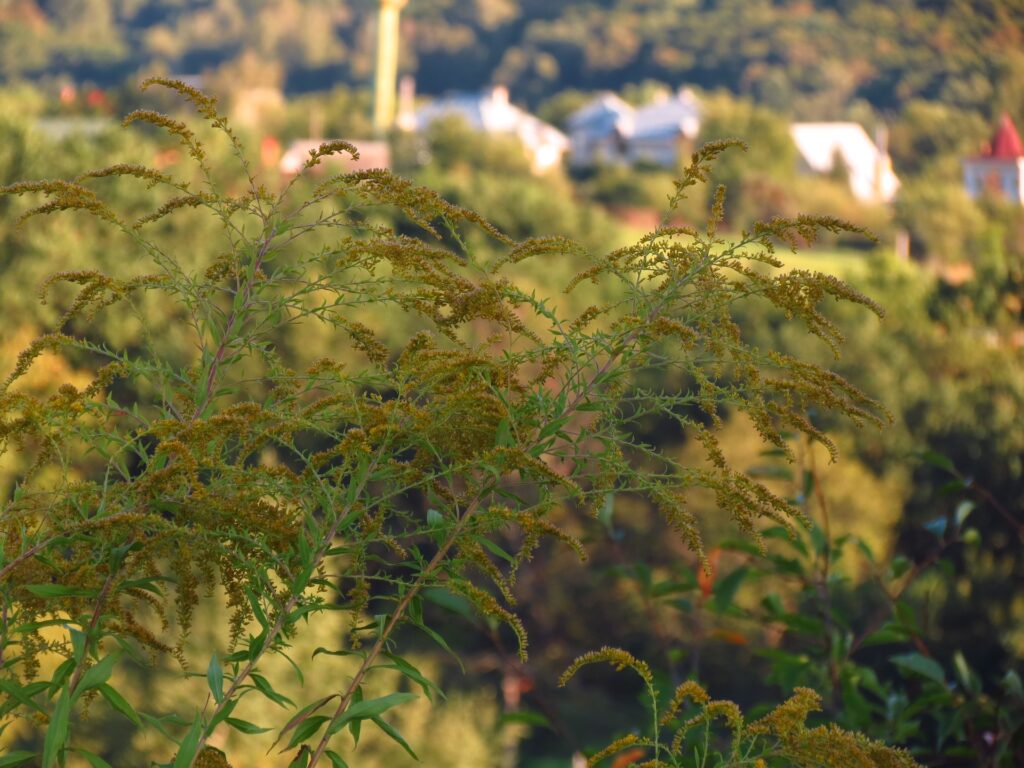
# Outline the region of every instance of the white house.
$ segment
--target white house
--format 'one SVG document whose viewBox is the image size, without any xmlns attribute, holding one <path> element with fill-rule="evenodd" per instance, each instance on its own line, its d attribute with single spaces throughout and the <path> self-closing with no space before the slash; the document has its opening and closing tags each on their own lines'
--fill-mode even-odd
<svg viewBox="0 0 1024 768">
<path fill-rule="evenodd" d="M 1024 203 L 1024 145 L 1009 114 L 1004 113 L 992 139 L 979 155 L 965 160 L 963 165 L 965 189 L 970 197 L 977 199 L 987 194 L 992 194 L 1017 203 Z"/>
<path fill-rule="evenodd" d="M 674 169 L 679 163 L 681 155 L 689 154 L 689 143 L 697 137 L 701 122 L 700 107 L 697 97 L 691 89 L 683 88 L 673 95 L 665 94 L 636 110 L 632 120 L 632 131 L 626 144 L 628 160 L 632 163 L 643 162 Z"/>
<path fill-rule="evenodd" d="M 622 162 L 626 154 L 626 138 L 632 134 L 635 109 L 612 92 L 605 92 L 570 115 L 567 121 L 570 144 L 569 164 L 579 167 Z"/>
<path fill-rule="evenodd" d="M 892 202 L 901 184 L 892 169 L 891 159 L 886 151 L 876 146 L 862 126 L 851 122 L 823 122 L 819 123 L 795 123 L 790 126 L 790 132 L 804 165 L 812 172 L 826 174 L 833 171 L 837 159 L 841 159 L 847 168 L 851 192 L 859 200 L 866 202 Z"/>
<path fill-rule="evenodd" d="M 405 122 L 419 132 L 424 131 L 434 121 L 451 116 L 460 116 L 471 128 L 485 133 L 511 135 L 519 138 L 528 156 L 534 173 L 542 173 L 558 166 L 569 147 L 569 139 L 559 130 L 522 109 L 510 103 L 508 91 L 504 86 L 496 86 L 480 94 L 455 94 L 435 100 L 416 111 L 412 120 Z"/>
<path fill-rule="evenodd" d="M 599 164 L 622 163 L 626 164 L 647 163 L 669 168 L 677 167 L 681 155 L 689 150 L 689 143 L 696 138 L 700 128 L 701 114 L 699 101 L 691 89 L 683 88 L 674 94 L 664 93 L 640 108 L 634 108 L 612 93 L 604 93 L 575 112 L 568 119 L 571 142 L 570 164 L 581 167 Z"/>
</svg>

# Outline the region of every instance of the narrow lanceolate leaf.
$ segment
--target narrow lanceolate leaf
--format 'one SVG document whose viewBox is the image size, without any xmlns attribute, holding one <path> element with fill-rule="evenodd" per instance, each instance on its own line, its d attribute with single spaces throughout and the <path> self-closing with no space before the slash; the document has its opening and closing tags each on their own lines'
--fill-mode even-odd
<svg viewBox="0 0 1024 768">
<path fill-rule="evenodd" d="M 13 768 L 24 764 L 37 756 L 36 753 L 22 750 L 8 753 L 0 757 L 0 768 Z"/>
<path fill-rule="evenodd" d="M 392 726 L 381 718 L 376 716 L 371 718 L 374 723 L 391 738 L 397 743 L 414 759 L 418 761 L 418 757 L 398 731 Z"/>
<path fill-rule="evenodd" d="M 443 691 L 434 683 L 425 677 L 418 669 L 403 658 L 397 655 L 389 653 L 384 654 L 394 663 L 391 665 L 380 665 L 384 668 L 393 668 L 399 671 L 408 678 L 414 681 L 420 686 L 428 700 L 432 700 L 431 690 L 435 691 L 443 698 L 445 698 Z"/>
<path fill-rule="evenodd" d="M 235 718 L 227 717 L 225 721 L 231 727 L 243 733 L 251 735 L 267 732 L 271 730 L 270 728 L 264 728 L 247 721 Z"/>
<path fill-rule="evenodd" d="M 353 703 L 328 729 L 328 734 L 337 733 L 349 723 L 377 717 L 389 709 L 402 703 L 418 698 L 415 694 L 405 693 L 395 693 L 382 697 Z"/>
<path fill-rule="evenodd" d="M 254 673 L 250 676 L 256 688 L 266 697 L 280 706 L 294 706 L 294 702 L 287 697 L 275 691 L 269 682 L 259 674 Z"/>
<path fill-rule="evenodd" d="M 66 586 L 55 584 L 40 584 L 36 585 L 26 585 L 22 588 L 38 597 L 48 598 L 55 597 L 92 597 L 96 595 L 96 589 L 78 587 Z"/>
<path fill-rule="evenodd" d="M 65 688 L 61 693 L 47 729 L 43 747 L 42 768 L 53 768 L 57 765 L 59 757 L 62 753 L 67 742 L 69 734 L 69 720 L 72 702 L 70 692 Z"/>
<path fill-rule="evenodd" d="M 217 725 L 231 715 L 238 702 L 238 699 L 229 700 L 218 713 L 212 717 L 207 727 L 207 732 L 212 732 Z"/>
<path fill-rule="evenodd" d="M 306 768 L 310 758 L 310 751 L 307 746 L 303 746 L 300 751 L 296 756 L 289 764 L 288 768 Z"/>
<path fill-rule="evenodd" d="M 0 690 L 7 695 L 8 700 L 0 704 L 0 714 L 5 714 L 20 705 L 42 712 L 43 708 L 32 698 L 50 686 L 48 682 L 38 682 L 23 686 L 13 681 L 0 679 Z"/>
<path fill-rule="evenodd" d="M 112 654 L 105 657 L 86 671 L 80 679 L 75 689 L 73 698 L 76 700 L 84 693 L 106 683 L 112 673 L 115 664 L 118 658 L 119 654 Z"/>
<path fill-rule="evenodd" d="M 942 667 L 935 661 L 918 653 L 909 653 L 891 657 L 890 661 L 899 667 L 941 684 L 945 683 L 945 676 Z"/>
<path fill-rule="evenodd" d="M 284 751 L 289 750 L 295 747 L 313 736 L 324 724 L 330 720 L 330 716 L 318 715 L 305 720 L 297 727 Z"/>
<path fill-rule="evenodd" d="M 74 748 L 71 750 L 84 757 L 92 768 L 112 768 L 112 766 L 104 759 L 98 755 L 81 748 Z"/>
<path fill-rule="evenodd" d="M 221 666 L 216 652 L 214 652 L 209 663 L 207 671 L 207 679 L 210 690 L 216 702 L 220 703 L 223 698 L 223 685 L 224 679 L 223 670 Z"/>
<path fill-rule="evenodd" d="M 330 701 L 338 696 L 338 694 L 334 694 L 322 698 L 308 705 L 300 710 L 281 730 L 278 737 L 270 747 L 273 749 L 285 734 L 289 731 L 297 727 L 308 718 L 316 711 L 321 708 Z"/>
<path fill-rule="evenodd" d="M 194 760 L 197 750 L 199 741 L 202 731 L 202 722 L 200 714 L 197 713 L 188 732 L 179 744 L 179 748 L 177 754 L 173 763 L 172 768 L 189 768 Z"/>
<path fill-rule="evenodd" d="M 141 720 L 139 716 L 128 701 L 121 696 L 115 689 L 106 684 L 102 684 L 97 687 L 99 692 L 111 707 L 122 714 L 130 720 L 137 726 L 141 726 Z"/>
<path fill-rule="evenodd" d="M 348 764 L 335 752 L 327 749 L 326 754 L 331 761 L 332 768 L 349 768 Z"/>
</svg>

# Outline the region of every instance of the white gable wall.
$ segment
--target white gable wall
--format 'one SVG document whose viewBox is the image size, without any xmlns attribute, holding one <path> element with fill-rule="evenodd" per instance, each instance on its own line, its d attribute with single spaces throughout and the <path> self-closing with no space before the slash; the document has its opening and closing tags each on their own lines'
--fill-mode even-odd
<svg viewBox="0 0 1024 768">
<path fill-rule="evenodd" d="M 811 171 L 824 174 L 832 172 L 837 154 L 847 166 L 851 191 L 857 199 L 867 202 L 891 202 L 899 187 L 899 181 L 892 170 L 888 155 L 880 152 L 861 125 L 854 123 L 796 123 L 790 126 L 790 133 L 804 162 Z"/>
</svg>

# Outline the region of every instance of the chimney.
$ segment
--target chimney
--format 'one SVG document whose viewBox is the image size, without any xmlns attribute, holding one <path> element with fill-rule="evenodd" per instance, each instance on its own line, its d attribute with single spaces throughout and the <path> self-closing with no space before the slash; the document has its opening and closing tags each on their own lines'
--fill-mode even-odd
<svg viewBox="0 0 1024 768">
<path fill-rule="evenodd" d="M 495 106 L 504 107 L 508 106 L 509 102 L 509 92 L 507 86 L 498 84 L 492 87 L 491 94 L 491 100 Z"/>
<path fill-rule="evenodd" d="M 416 86 L 414 76 L 406 74 L 399 80 L 398 101 L 398 113 L 396 119 L 396 127 L 403 131 L 410 132 L 416 129 L 415 106 L 415 94 Z"/>
</svg>

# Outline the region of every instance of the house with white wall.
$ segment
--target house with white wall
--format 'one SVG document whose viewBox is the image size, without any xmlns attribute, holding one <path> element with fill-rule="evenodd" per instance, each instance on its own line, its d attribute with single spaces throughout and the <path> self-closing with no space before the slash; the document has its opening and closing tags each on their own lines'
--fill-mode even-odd
<svg viewBox="0 0 1024 768">
<path fill-rule="evenodd" d="M 692 150 L 692 143 L 697 137 L 701 123 L 699 102 L 694 92 L 686 87 L 673 94 L 663 94 L 635 111 L 632 118 L 632 131 L 626 143 L 628 160 L 631 164 L 646 163 L 668 168 L 676 168 L 682 159 L 689 156 Z"/>
<path fill-rule="evenodd" d="M 605 92 L 568 116 L 566 124 L 569 132 L 570 148 L 569 162 L 571 166 L 582 168 L 623 162 L 626 155 L 626 138 L 632 134 L 635 109 L 613 92 Z"/>
<path fill-rule="evenodd" d="M 682 88 L 675 93 L 662 92 L 647 104 L 635 109 L 613 93 L 603 93 L 568 117 L 571 146 L 569 163 L 577 168 L 605 164 L 633 164 L 644 163 L 669 168 L 677 167 L 682 157 L 688 155 L 700 129 L 701 115 L 699 100 L 691 89 Z"/>
<path fill-rule="evenodd" d="M 971 198 L 977 199 L 987 195 L 993 195 L 1024 205 L 1024 145 L 1011 117 L 1004 113 L 990 142 L 984 146 L 981 153 L 974 157 L 966 159 L 963 164 L 965 189 Z"/>
<path fill-rule="evenodd" d="M 508 90 L 503 86 L 496 86 L 480 94 L 454 94 L 437 99 L 416 110 L 411 119 L 401 118 L 398 125 L 405 125 L 418 132 L 423 132 L 436 120 L 453 116 L 461 117 L 471 128 L 480 132 L 515 136 L 522 143 L 535 173 L 543 173 L 560 165 L 563 157 L 569 148 L 569 138 L 556 128 L 510 102 Z"/>
<path fill-rule="evenodd" d="M 884 147 L 880 148 L 869 136 L 861 125 L 851 122 L 816 122 L 812 123 L 795 123 L 790 126 L 790 133 L 806 170 L 820 174 L 828 174 L 836 171 L 836 162 L 842 162 L 845 166 L 852 195 L 862 202 L 892 202 L 901 184 L 892 167 L 891 159 Z"/>
</svg>

